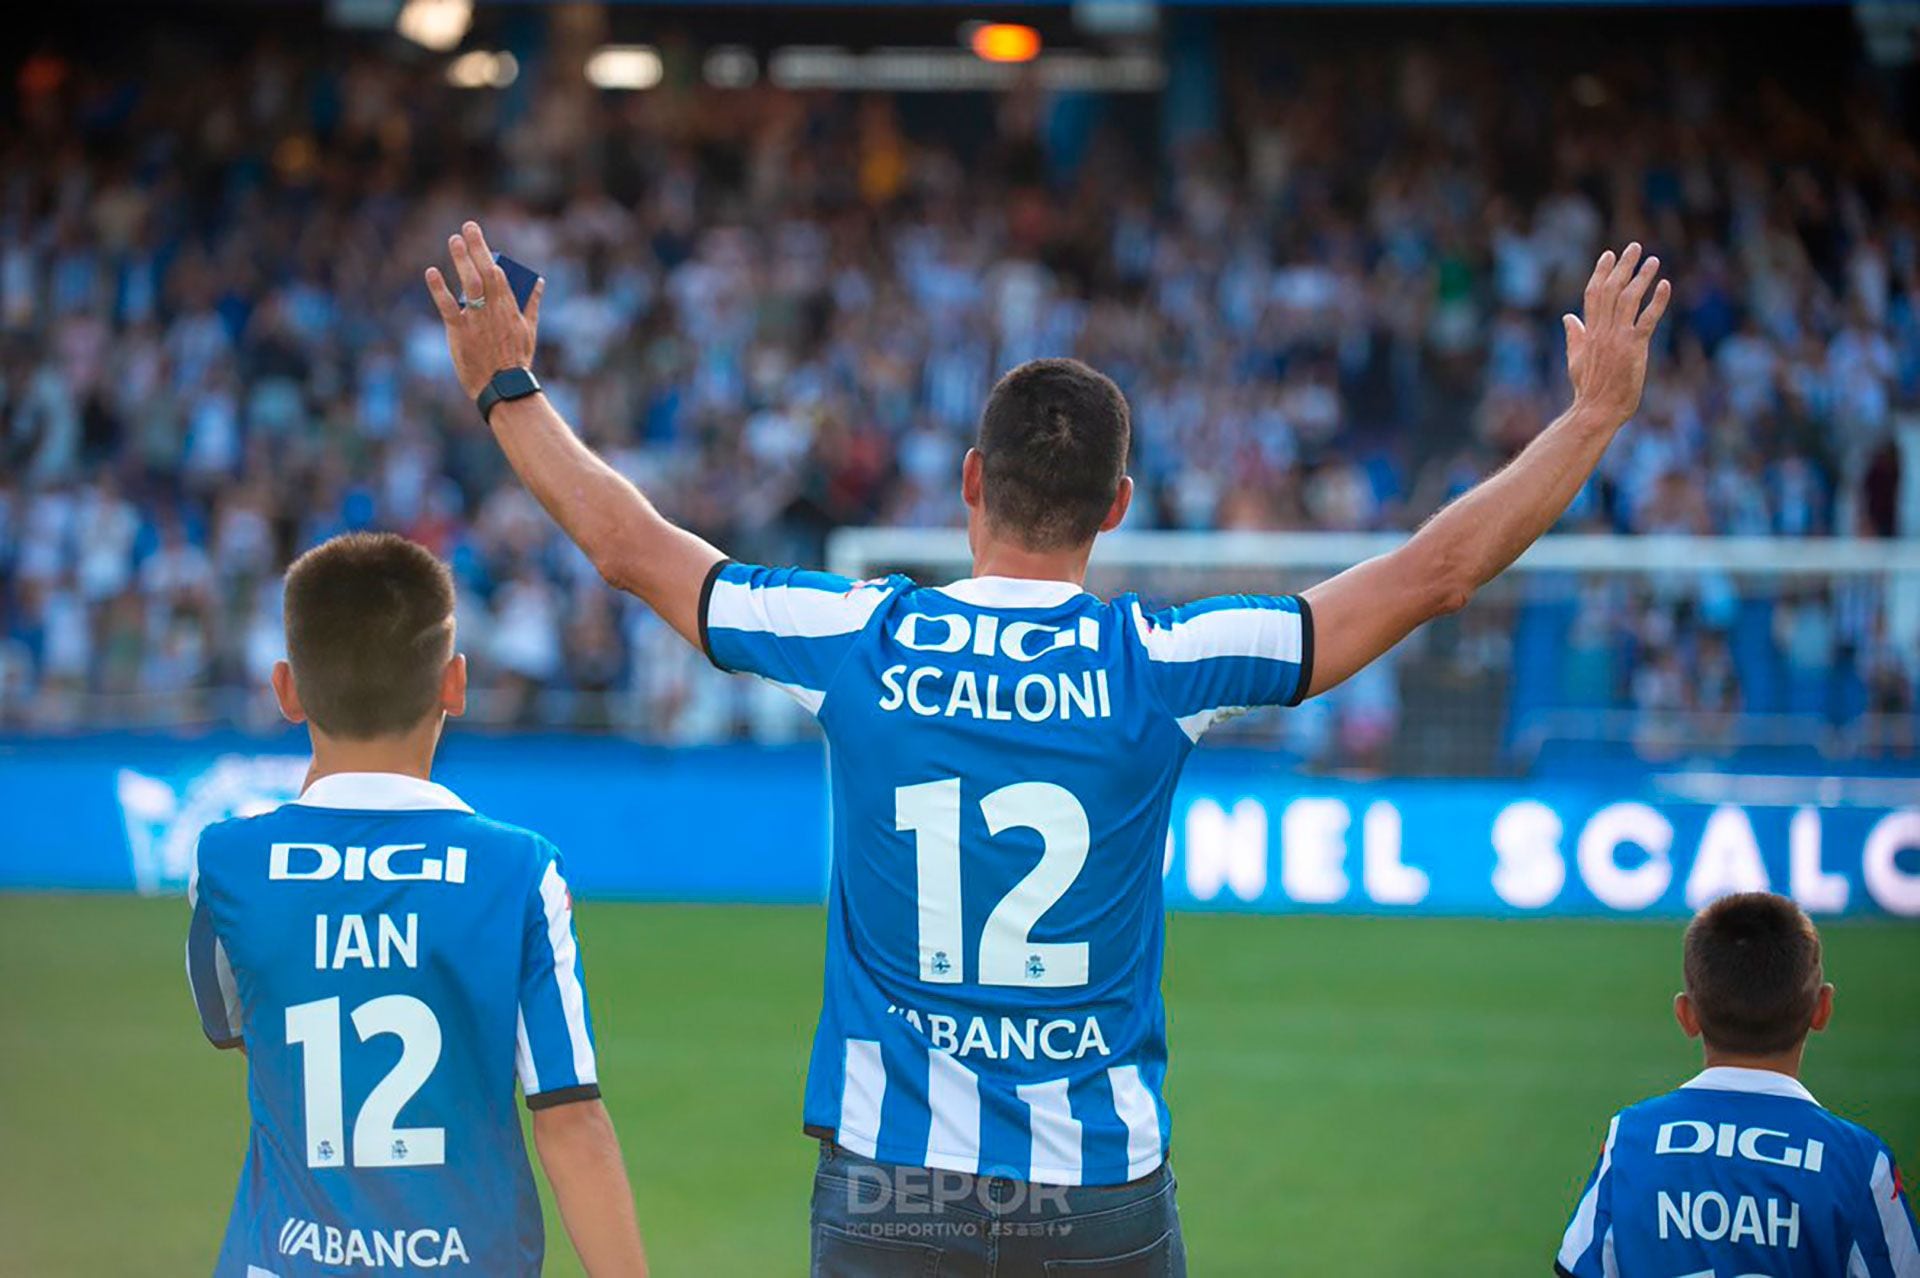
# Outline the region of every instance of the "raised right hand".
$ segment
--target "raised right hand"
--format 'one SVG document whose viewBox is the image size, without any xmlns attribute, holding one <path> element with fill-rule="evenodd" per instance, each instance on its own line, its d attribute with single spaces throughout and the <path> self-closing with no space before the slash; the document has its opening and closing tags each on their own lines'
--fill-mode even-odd
<svg viewBox="0 0 1920 1278">
<path fill-rule="evenodd" d="M 1577 409 L 1591 410 L 1616 426 L 1625 423 L 1638 408 L 1644 385 L 1651 336 L 1672 298 L 1670 281 L 1658 278 L 1659 258 L 1648 257 L 1641 263 L 1641 245 L 1635 241 L 1617 256 L 1610 250 L 1601 256 L 1585 289 L 1583 317 L 1569 313 L 1562 318 L 1567 338 L 1569 376 Z M 1652 285 L 1654 294 L 1643 310 L 1641 304 Z"/>
</svg>

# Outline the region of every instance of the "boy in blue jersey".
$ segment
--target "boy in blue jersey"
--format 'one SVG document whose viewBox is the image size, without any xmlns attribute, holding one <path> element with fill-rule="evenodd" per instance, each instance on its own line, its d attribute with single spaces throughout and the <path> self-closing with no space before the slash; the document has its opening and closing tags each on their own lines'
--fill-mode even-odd
<svg viewBox="0 0 1920 1278">
<path fill-rule="evenodd" d="M 636 594 L 721 667 L 770 681 L 816 715 L 831 746 L 832 857 L 824 996 L 807 1081 L 804 1128 L 821 1140 L 809 1244 L 816 1276 L 1184 1274 L 1185 1262 L 1170 1170 L 1162 966 L 1162 864 L 1174 787 L 1192 746 L 1220 719 L 1256 706 L 1293 704 L 1343 681 L 1430 618 L 1459 607 L 1558 519 L 1639 401 L 1651 335 L 1670 293 L 1637 246 L 1601 257 L 1587 290 L 1585 319 L 1566 316 L 1574 404 L 1505 470 L 1440 514 L 1402 547 L 1296 596 L 1234 596 L 1152 611 L 1130 594 L 1105 602 L 1082 588 L 1095 537 L 1121 523 L 1131 500 L 1129 408 L 1115 384 L 1076 360 L 1038 360 L 1009 372 L 993 390 L 960 478 L 975 575 L 943 587 L 738 564 L 661 516 L 640 492 L 586 448 L 541 393 L 531 370 L 541 292 L 521 312 L 475 223 L 448 241 L 464 305 L 436 268 L 426 273 L 459 378 L 524 482 L 612 584 Z"/>
<path fill-rule="evenodd" d="M 1702 1039 L 1706 1069 L 1675 1092 L 1634 1105 L 1611 1119 L 1599 1160 L 1563 1239 L 1554 1270 L 1562 1278 L 1920 1278 L 1914 1219 L 1890 1150 L 1870 1131 L 1826 1111 L 1798 1080 L 1806 1039 L 1829 1022 L 1834 987 L 1824 982 L 1819 935 L 1803 911 L 1787 897 L 1759 892 L 1726 896 L 1700 913 L 1687 928 L 1684 945 L 1684 992 L 1675 997 L 1674 1014 L 1687 1036 Z"/>
<path fill-rule="evenodd" d="M 199 838 L 186 966 L 205 1032 L 214 1045 L 246 1052 L 251 1125 L 246 1156 L 215 1278 L 276 1278 L 434 1270 L 502 1278 L 534 1278 L 542 1271 L 543 1223 L 514 1104 L 515 1075 L 533 1113 L 534 1140 L 575 1248 L 593 1278 L 644 1278 L 645 1263 L 620 1149 L 602 1102 L 569 895 L 555 848 L 535 833 L 486 819 L 428 776 L 445 717 L 464 710 L 467 670 L 455 647 L 451 575 L 428 551 L 395 535 L 349 534 L 307 552 L 287 570 L 284 608 L 288 658 L 273 670 L 273 687 L 286 717 L 309 725 L 314 760 L 300 798 L 270 813 L 212 825 Z"/>
</svg>

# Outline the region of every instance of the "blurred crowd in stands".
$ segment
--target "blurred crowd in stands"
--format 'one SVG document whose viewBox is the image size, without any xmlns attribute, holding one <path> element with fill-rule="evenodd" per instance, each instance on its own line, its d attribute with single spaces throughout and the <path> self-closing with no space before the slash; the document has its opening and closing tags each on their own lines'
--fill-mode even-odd
<svg viewBox="0 0 1920 1278">
<path fill-rule="evenodd" d="M 420 275 L 464 217 L 479 215 L 494 243 L 548 276 L 538 369 L 565 416 L 672 514 L 742 559 L 818 561 L 826 532 L 842 524 L 957 525 L 959 464 L 991 380 L 1024 358 L 1072 352 L 1116 377 L 1135 409 L 1135 527 L 1357 531 L 1407 529 L 1515 453 L 1565 404 L 1560 327 L 1601 247 L 1639 237 L 1664 259 L 1677 287 L 1644 405 L 1564 527 L 1625 533 L 1915 536 L 1900 435 L 1920 399 L 1920 150 L 1872 92 L 1806 95 L 1689 53 L 1595 55 L 1584 73 L 1517 75 L 1425 47 L 1333 54 L 1280 74 L 1231 71 L 1220 130 L 1167 143 L 1112 125 L 1057 146 L 1053 103 L 1029 90 L 992 104 L 989 135 L 962 142 L 893 98 L 667 86 L 648 94 L 585 95 L 532 67 L 509 93 L 448 88 L 439 62 L 265 41 L 238 58 L 174 49 L 108 75 L 48 52 L 26 61 L 0 148 L 0 725 L 272 722 L 264 679 L 280 650 L 277 573 L 299 550 L 343 529 L 390 527 L 422 540 L 454 564 L 480 716 L 504 724 L 609 728 L 678 743 L 803 732 L 779 694 L 717 676 L 642 609 L 607 589 L 504 468 L 491 437 L 456 388 Z M 1755 611 L 1732 583 L 1605 576 L 1568 606 L 1545 704 L 1667 715 L 1685 711 L 1913 716 L 1917 654 L 1890 634 L 1882 593 L 1806 585 Z M 1375 761 L 1403 711 L 1392 665 L 1300 720 L 1301 752 L 1336 761 Z M 1515 593 L 1448 641 L 1448 658 L 1506 675 L 1527 641 Z M 1776 668 L 1757 706 L 1752 670 Z"/>
</svg>

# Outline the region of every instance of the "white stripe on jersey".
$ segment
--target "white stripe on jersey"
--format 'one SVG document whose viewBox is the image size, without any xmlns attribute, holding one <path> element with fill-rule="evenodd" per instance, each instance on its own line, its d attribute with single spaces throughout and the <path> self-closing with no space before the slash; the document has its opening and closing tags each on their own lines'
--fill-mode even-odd
<svg viewBox="0 0 1920 1278">
<path fill-rule="evenodd" d="M 980 1114 L 977 1076 L 948 1052 L 929 1050 L 928 1100 L 931 1118 L 925 1157 L 925 1166 L 971 1173 L 978 1173 Z"/>
<path fill-rule="evenodd" d="M 1611 1155 L 1616 1138 L 1619 1119 L 1617 1115 L 1610 1121 L 1598 1170 L 1591 1185 L 1581 1200 L 1565 1234 L 1557 1262 L 1564 1268 L 1571 1272 L 1591 1246 L 1594 1235 L 1599 1193 L 1610 1171 Z"/>
<path fill-rule="evenodd" d="M 516 1071 L 524 1095 L 530 1097 L 539 1093 L 539 1077 L 526 1027 L 523 1008 L 516 1007 L 516 1048 L 515 1059 Z"/>
<path fill-rule="evenodd" d="M 764 683 L 790 696 L 811 714 L 817 715 L 825 697 L 824 690 L 809 689 L 797 684 L 784 683 L 765 676 L 758 676 Z"/>
<path fill-rule="evenodd" d="M 216 937 L 214 943 L 213 956 L 215 973 L 222 1000 L 229 1037 L 238 1037 L 242 1031 L 242 1020 L 241 1007 L 234 976 L 224 944 Z"/>
<path fill-rule="evenodd" d="M 1155 1169 L 1163 1160 L 1157 1109 L 1152 1096 L 1141 1080 L 1137 1064 L 1110 1067 L 1107 1072 L 1116 1112 L 1127 1128 L 1128 1180 L 1137 1180 Z"/>
<path fill-rule="evenodd" d="M 242 1033 L 241 1010 L 234 975 L 223 944 L 216 935 L 213 942 L 213 965 L 226 1023 L 224 1038 L 236 1038 Z M 190 866 L 187 896 L 190 909 L 197 909 L 199 872 L 198 861 L 198 848 L 196 844 Z M 192 942 L 190 935 L 186 952 L 186 968 L 190 988 L 195 986 L 193 966 Z"/>
<path fill-rule="evenodd" d="M 1170 663 L 1187 663 L 1220 658 L 1247 657 L 1298 663 L 1302 649 L 1301 617 L 1296 611 L 1274 608 L 1227 608 L 1204 612 L 1169 624 L 1150 624 L 1141 606 L 1133 604 L 1135 627 L 1151 660 Z"/>
<path fill-rule="evenodd" d="M 1020 1085 L 1015 1091 L 1030 1109 L 1031 1152 L 1028 1179 L 1035 1183 L 1077 1185 L 1082 1181 L 1081 1123 L 1072 1116 L 1068 1094 L 1069 1080 L 1063 1079 Z"/>
<path fill-rule="evenodd" d="M 571 904 L 566 885 L 554 862 L 549 860 L 540 884 L 558 991 L 572 1049 L 575 1085 L 597 1083 L 597 1071 L 593 1046 L 586 1025 L 584 993 L 576 971 L 577 953 L 571 922 Z"/>
<path fill-rule="evenodd" d="M 1870 1189 L 1885 1238 L 1887 1252 L 1895 1278 L 1920 1278 L 1920 1246 L 1895 1186 L 1891 1161 L 1885 1152 L 1878 1152 L 1871 1172 Z"/>
<path fill-rule="evenodd" d="M 845 1043 L 844 1077 L 840 1116 L 836 1139 L 838 1144 L 864 1157 L 875 1158 L 886 1082 L 879 1041 L 848 1038 Z"/>
<path fill-rule="evenodd" d="M 1846 1278 L 1873 1278 L 1857 1241 L 1852 1245 L 1849 1255 Z"/>
<path fill-rule="evenodd" d="M 184 968 L 189 988 L 193 995 L 197 1011 L 201 998 L 201 990 L 200 981 L 196 978 L 194 945 L 192 935 L 190 934 L 182 948 L 184 961 Z M 232 1038 L 230 1026 L 229 1032 L 219 1037 Z"/>
<path fill-rule="evenodd" d="M 1176 722 L 1183 732 L 1191 740 L 1197 743 L 1207 731 L 1218 723 L 1250 711 L 1253 707 L 1241 705 L 1214 707 L 1179 717 Z"/>
<path fill-rule="evenodd" d="M 714 582 L 707 613 L 709 627 L 765 633 L 791 638 L 831 637 L 859 631 L 892 590 L 885 588 L 867 587 L 838 592 L 806 586 L 758 586 L 729 581 L 723 576 Z"/>
<path fill-rule="evenodd" d="M 1610 1224 L 1603 1239 L 1601 1257 L 1603 1278 L 1621 1278 L 1616 1255 L 1614 1227 Z"/>
</svg>

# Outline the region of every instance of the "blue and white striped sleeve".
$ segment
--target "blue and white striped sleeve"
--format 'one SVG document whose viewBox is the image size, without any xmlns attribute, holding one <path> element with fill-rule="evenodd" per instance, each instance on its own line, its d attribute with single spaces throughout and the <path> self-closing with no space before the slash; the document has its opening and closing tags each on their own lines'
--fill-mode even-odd
<svg viewBox="0 0 1920 1278">
<path fill-rule="evenodd" d="M 1870 1200 L 1860 1212 L 1855 1228 L 1856 1237 L 1849 1259 L 1848 1278 L 1920 1278 L 1920 1239 L 1916 1238 L 1915 1219 L 1891 1153 L 1876 1141 L 1873 1149 L 1867 1191 Z"/>
<path fill-rule="evenodd" d="M 192 913 L 185 949 L 186 973 L 203 1031 L 211 1044 L 224 1050 L 243 1045 L 243 1015 L 234 977 L 224 944 L 218 936 L 211 910 L 201 892 L 200 854 L 197 848 L 188 881 L 188 898 Z"/>
<path fill-rule="evenodd" d="M 1619 1278 L 1611 1209 L 1611 1177 L 1614 1150 L 1620 1120 L 1617 1114 L 1610 1122 L 1600 1156 L 1565 1234 L 1553 1270 L 1561 1278 Z"/>
<path fill-rule="evenodd" d="M 534 1109 L 599 1097 L 594 1038 L 585 990 L 584 971 L 573 923 L 572 901 L 557 852 L 543 842 L 544 857 L 527 900 L 516 1028 L 516 1071 L 528 1107 Z"/>
<path fill-rule="evenodd" d="M 723 561 L 708 576 L 700 608 L 703 647 L 714 664 L 725 671 L 755 674 L 787 692 L 810 711 L 817 714 L 836 671 L 873 614 L 894 590 L 892 581 L 858 582 L 836 574 L 792 568 L 768 568 Z"/>
<path fill-rule="evenodd" d="M 1134 626 L 1167 706 L 1187 736 L 1196 742 L 1215 723 L 1258 706 L 1300 704 L 1310 684 L 1313 655 L 1313 632 L 1311 610 L 1302 596 L 1220 596 L 1151 613 L 1134 604 Z"/>
</svg>

